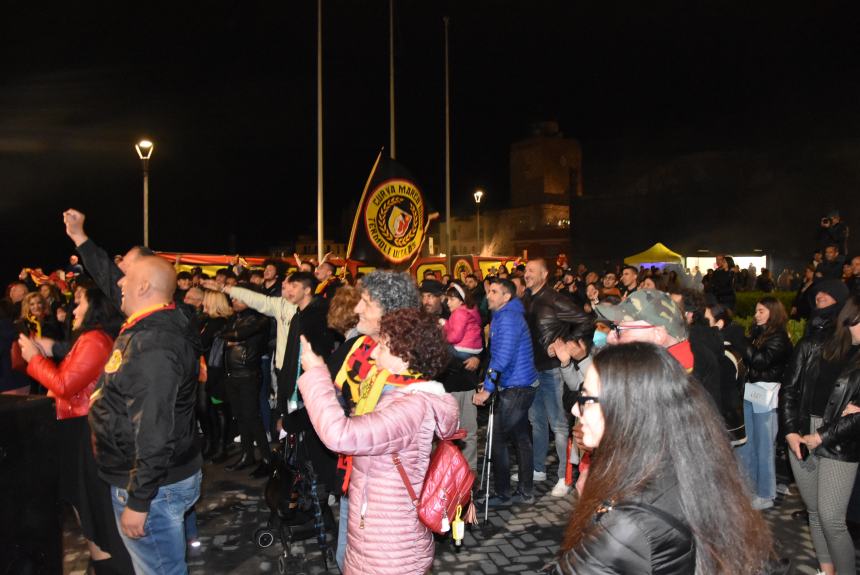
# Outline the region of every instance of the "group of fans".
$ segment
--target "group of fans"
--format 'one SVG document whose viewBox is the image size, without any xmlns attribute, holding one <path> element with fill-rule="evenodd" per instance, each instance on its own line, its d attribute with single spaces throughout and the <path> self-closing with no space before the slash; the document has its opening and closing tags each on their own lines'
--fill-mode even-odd
<svg viewBox="0 0 860 575">
<path fill-rule="evenodd" d="M 68 429 L 62 451 L 61 497 L 76 507 L 97 573 L 166 572 L 184 561 L 184 541 L 191 536 L 202 461 L 261 479 L 270 477 L 283 453 L 278 440 L 299 438 L 318 481 L 323 516 L 331 518 L 330 502 L 340 500 L 337 564 L 347 573 L 424 573 L 433 562 L 433 536 L 408 510 L 414 508 L 402 482 L 408 477 L 419 494 L 434 435 L 466 429 L 461 448 L 471 468 L 478 472 L 478 408 L 492 404 L 492 492 L 484 502 L 490 509 L 528 505 L 556 462 L 550 497 L 579 497 L 559 556 L 547 571 L 575 574 L 585 563 L 615 573 L 643 562 L 643 572 L 691 572 L 766 573 L 773 558 L 772 541 L 758 511 L 772 507 L 777 496 L 775 461 L 782 445 L 805 505 L 816 553 L 824 573 L 854 573 L 854 548 L 844 519 L 857 472 L 860 376 L 860 257 L 845 260 L 845 247 L 828 242 L 808 267 L 790 311 L 769 294 L 758 299 L 750 333 L 732 321 L 736 292 L 748 289 L 755 271 L 737 269 L 730 257 L 719 256 L 714 271 L 620 267 L 600 271 L 552 265 L 542 258 L 495 270 L 484 279 L 468 273 L 456 279 L 429 271 L 416 281 L 407 274 L 380 270 L 357 278 L 340 277 L 331 262 L 267 260 L 258 270 L 236 263 L 209 276 L 199 269 L 175 273 L 170 263 L 141 246 L 111 260 L 83 231 L 84 214 L 71 209 L 63 217 L 79 253 L 51 277 L 25 268 L 0 301 L 0 391 L 54 396 L 58 421 Z M 182 497 L 184 519 L 158 514 L 159 498 L 174 491 Z M 789 316 L 807 319 L 805 337 L 793 344 L 786 329 Z M 751 284 L 772 292 L 767 269 Z M 403 478 L 391 463 L 392 455 L 405 466 Z M 517 467 L 510 465 L 509 446 L 515 447 Z M 840 222 L 828 217 L 828 230 Z"/>
</svg>

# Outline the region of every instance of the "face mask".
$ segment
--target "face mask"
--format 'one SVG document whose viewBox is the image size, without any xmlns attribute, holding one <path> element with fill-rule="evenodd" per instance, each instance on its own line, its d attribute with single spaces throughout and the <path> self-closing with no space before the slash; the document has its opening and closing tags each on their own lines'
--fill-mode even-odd
<svg viewBox="0 0 860 575">
<path fill-rule="evenodd" d="M 607 342 L 607 333 L 597 330 L 595 330 L 593 337 L 593 343 L 595 348 L 599 348 L 604 346 Z"/>
</svg>

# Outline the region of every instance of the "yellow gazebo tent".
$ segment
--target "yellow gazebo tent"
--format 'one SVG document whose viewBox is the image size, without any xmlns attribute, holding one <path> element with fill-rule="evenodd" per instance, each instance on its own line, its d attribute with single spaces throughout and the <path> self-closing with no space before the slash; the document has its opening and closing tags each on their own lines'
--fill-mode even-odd
<svg viewBox="0 0 860 575">
<path fill-rule="evenodd" d="M 684 259 L 682 255 L 674 252 L 660 242 L 658 242 L 648 249 L 644 251 L 628 257 L 624 259 L 625 264 L 634 265 L 665 263 L 684 265 Z"/>
</svg>

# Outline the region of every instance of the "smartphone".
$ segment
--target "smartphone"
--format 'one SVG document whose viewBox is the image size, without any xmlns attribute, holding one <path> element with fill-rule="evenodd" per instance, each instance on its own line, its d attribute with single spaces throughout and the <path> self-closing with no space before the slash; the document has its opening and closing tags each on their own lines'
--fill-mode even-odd
<svg viewBox="0 0 860 575">
<path fill-rule="evenodd" d="M 805 461 L 809 457 L 810 453 L 807 445 L 802 443 L 800 445 L 801 460 Z"/>
</svg>

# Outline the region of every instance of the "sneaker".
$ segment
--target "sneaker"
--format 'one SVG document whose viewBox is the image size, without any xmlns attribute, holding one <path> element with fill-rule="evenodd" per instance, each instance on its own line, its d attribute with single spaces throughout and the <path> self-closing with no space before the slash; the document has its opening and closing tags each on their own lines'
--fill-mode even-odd
<svg viewBox="0 0 860 575">
<path fill-rule="evenodd" d="M 782 483 L 778 483 L 776 487 L 776 493 L 786 496 L 792 495 L 792 491 L 789 485 Z"/>
<path fill-rule="evenodd" d="M 758 496 L 754 496 L 752 500 L 752 505 L 753 509 L 758 510 L 764 510 L 773 507 L 774 503 L 772 499 L 768 499 L 762 498 Z"/>
<path fill-rule="evenodd" d="M 550 494 L 555 497 L 563 497 L 569 494 L 571 490 L 570 486 L 567 485 L 564 478 L 560 478 L 552 489 Z"/>
<path fill-rule="evenodd" d="M 548 478 L 545 471 L 533 471 L 533 481 L 537 482 L 540 481 L 544 481 Z M 520 480 L 519 479 L 518 472 L 516 472 L 511 474 L 511 482 L 516 483 Z"/>
<path fill-rule="evenodd" d="M 516 504 L 530 504 L 534 503 L 535 499 L 533 495 L 528 495 L 518 492 L 517 492 L 512 496 L 511 501 Z"/>
<path fill-rule="evenodd" d="M 234 437 L 233 442 L 234 443 L 238 444 L 241 443 L 241 435 L 238 435 Z"/>
</svg>

